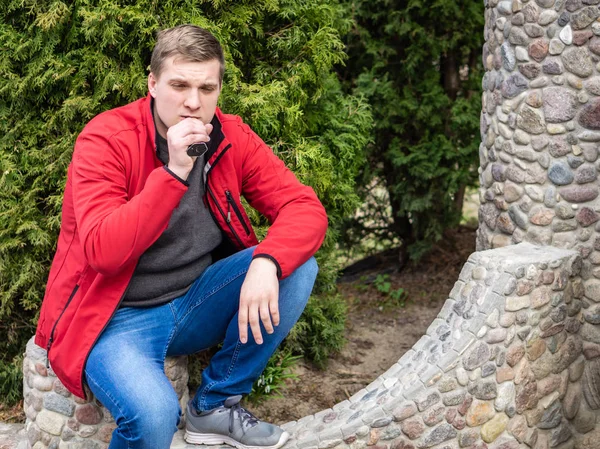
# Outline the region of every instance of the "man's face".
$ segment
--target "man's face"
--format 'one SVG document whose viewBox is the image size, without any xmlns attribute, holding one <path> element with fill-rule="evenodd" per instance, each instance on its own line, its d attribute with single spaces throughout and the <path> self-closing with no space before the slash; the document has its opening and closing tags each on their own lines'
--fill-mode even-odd
<svg viewBox="0 0 600 449">
<path fill-rule="evenodd" d="M 214 116 L 221 88 L 220 73 L 220 62 L 216 60 L 201 62 L 192 62 L 173 56 L 164 61 L 162 70 L 158 78 L 151 72 L 148 78 L 148 85 L 150 93 L 154 99 L 154 110 L 157 129 L 161 136 L 166 137 L 167 129 L 188 117 L 196 118 L 208 125 Z"/>
</svg>

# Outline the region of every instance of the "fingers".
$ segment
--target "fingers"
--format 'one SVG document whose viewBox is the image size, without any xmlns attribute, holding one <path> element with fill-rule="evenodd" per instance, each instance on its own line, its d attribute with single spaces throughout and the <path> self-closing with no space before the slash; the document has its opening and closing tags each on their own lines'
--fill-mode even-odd
<svg viewBox="0 0 600 449">
<path fill-rule="evenodd" d="M 240 305 L 238 316 L 238 324 L 240 340 L 242 344 L 247 343 L 248 339 L 248 308 Z"/>
<path fill-rule="evenodd" d="M 249 311 L 249 321 L 252 334 L 256 343 L 260 345 L 263 341 L 259 321 L 259 317 L 258 308 L 252 307 Z"/>
<path fill-rule="evenodd" d="M 246 303 L 245 301 L 240 301 L 240 308 L 238 314 L 238 323 L 240 340 L 244 345 L 248 340 L 248 329 L 249 327 L 256 344 L 263 344 L 263 338 L 260 323 L 268 334 L 272 334 L 275 326 L 279 325 L 279 319 L 278 300 L 276 296 L 270 300 L 266 298 L 260 301 Z"/>
</svg>

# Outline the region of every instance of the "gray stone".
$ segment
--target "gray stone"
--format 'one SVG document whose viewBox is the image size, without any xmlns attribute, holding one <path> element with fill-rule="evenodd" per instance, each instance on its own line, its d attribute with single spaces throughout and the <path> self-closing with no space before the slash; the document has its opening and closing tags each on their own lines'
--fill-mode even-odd
<svg viewBox="0 0 600 449">
<path fill-rule="evenodd" d="M 582 397 L 582 389 L 580 383 L 570 383 L 567 388 L 567 392 L 563 401 L 563 409 L 566 419 L 572 420 L 576 415 L 579 409 Z"/>
<path fill-rule="evenodd" d="M 580 125 L 586 128 L 594 130 L 600 130 L 600 99 L 593 99 L 584 106 L 583 107 L 580 114 L 579 113 L 578 121 Z"/>
<path fill-rule="evenodd" d="M 567 161 L 570 167 L 574 169 L 578 168 L 579 166 L 585 162 L 582 158 L 579 158 L 572 155 L 567 155 Z"/>
<path fill-rule="evenodd" d="M 584 311 L 583 315 L 585 319 L 588 323 L 595 324 L 600 324 L 600 305 L 597 304 L 590 307 L 586 310 Z"/>
<path fill-rule="evenodd" d="M 560 87 L 549 87 L 544 89 L 543 90 L 543 109 L 546 121 L 552 123 L 560 123 L 570 120 L 575 117 L 577 105 L 577 100 L 575 95 L 568 89 Z"/>
<path fill-rule="evenodd" d="M 552 10 L 545 10 L 541 12 L 541 13 L 538 20 L 539 25 L 545 26 L 548 25 L 553 22 L 559 17 L 557 12 Z"/>
<path fill-rule="evenodd" d="M 75 409 L 75 403 L 71 400 L 64 397 L 54 392 L 50 392 L 44 396 L 44 407 L 48 410 L 56 412 L 69 417 L 73 416 Z"/>
<path fill-rule="evenodd" d="M 572 14 L 570 22 L 574 30 L 581 30 L 585 28 L 591 24 L 595 20 L 600 16 L 600 12 L 597 7 L 590 7 L 583 8 L 583 9 Z"/>
<path fill-rule="evenodd" d="M 600 56 L 600 38 L 596 37 L 594 37 L 589 41 L 588 46 L 589 50 L 595 54 Z"/>
<path fill-rule="evenodd" d="M 567 70 L 581 77 L 589 77 L 593 72 L 593 64 L 590 58 L 587 48 L 583 47 L 577 47 L 575 48 L 570 48 L 563 52 L 561 56 L 564 65 Z"/>
<path fill-rule="evenodd" d="M 466 370 L 471 371 L 481 366 L 490 359 L 491 352 L 489 347 L 486 343 L 482 342 L 476 342 L 473 347 L 466 355 L 463 359 L 463 365 Z"/>
<path fill-rule="evenodd" d="M 533 137 L 531 140 L 532 148 L 536 151 L 541 151 L 545 148 L 546 148 L 549 142 L 547 137 L 543 136 L 536 136 L 538 137 Z"/>
<path fill-rule="evenodd" d="M 528 89 L 528 84 L 527 79 L 520 74 L 516 73 L 508 77 L 502 84 L 501 91 L 503 96 L 507 98 L 513 98 Z"/>
<path fill-rule="evenodd" d="M 572 152 L 569 143 L 563 138 L 559 137 L 555 137 L 550 143 L 549 148 L 549 152 L 551 156 L 555 158 L 559 158 L 568 154 Z"/>
<path fill-rule="evenodd" d="M 426 434 L 424 436 L 419 444 L 418 443 L 418 448 L 430 448 L 443 442 L 453 438 L 457 438 L 457 431 L 451 424 L 443 423 L 438 426 Z"/>
<path fill-rule="evenodd" d="M 596 358 L 588 361 L 584 369 L 584 372 L 581 383 L 583 388 L 583 393 L 587 403 L 591 409 L 596 410 L 600 409 L 600 358 Z M 590 325 L 584 324 L 584 329 Z"/>
<path fill-rule="evenodd" d="M 577 173 L 575 177 L 575 183 L 582 184 L 596 181 L 597 177 L 597 170 L 592 166 L 587 166 L 581 168 Z"/>
<path fill-rule="evenodd" d="M 522 129 L 532 134 L 542 134 L 546 129 L 546 124 L 543 116 L 538 110 L 531 108 L 527 106 L 523 106 L 517 118 L 517 126 Z"/>
<path fill-rule="evenodd" d="M 542 69 L 543 73 L 550 75 L 561 75 L 564 71 L 562 64 L 558 58 L 547 58 L 542 65 Z"/>
<path fill-rule="evenodd" d="M 561 161 L 559 161 L 552 164 L 548 172 L 548 179 L 556 185 L 562 186 L 563 185 L 567 185 L 573 182 L 574 176 L 568 165 Z"/>
<path fill-rule="evenodd" d="M 510 43 L 514 45 L 518 45 L 527 46 L 530 41 L 530 39 L 522 28 L 518 27 L 512 27 L 509 32 L 509 36 L 508 39 Z"/>
<path fill-rule="evenodd" d="M 586 401 L 582 401 L 578 412 L 572 423 L 574 428 L 580 433 L 584 434 L 590 432 L 595 428 L 596 414 L 590 408 L 587 404 Z M 583 449 L 579 447 L 578 449 Z"/>
<path fill-rule="evenodd" d="M 561 188 L 559 192 L 562 198 L 570 202 L 577 203 L 581 203 L 591 201 L 595 199 L 598 195 L 598 188 L 593 186 L 570 186 Z"/>
<path fill-rule="evenodd" d="M 564 11 L 560 16 L 558 21 L 558 25 L 561 26 L 565 26 L 570 20 L 570 14 L 566 11 Z"/>
<path fill-rule="evenodd" d="M 559 400 L 555 400 L 545 411 L 537 427 L 541 429 L 551 429 L 556 427 L 560 424 L 562 417 L 561 407 L 561 403 Z"/>
<path fill-rule="evenodd" d="M 489 400 L 497 398 L 497 385 L 495 381 L 492 382 L 474 382 L 468 389 L 469 393 L 478 399 L 483 400 Z"/>
<path fill-rule="evenodd" d="M 540 26 L 536 24 L 525 24 L 523 28 L 528 36 L 532 38 L 538 38 L 544 36 L 544 29 Z"/>
<path fill-rule="evenodd" d="M 434 391 L 423 396 L 416 398 L 415 402 L 420 412 L 424 411 L 434 404 L 440 401 L 441 398 L 438 392 Z"/>
<path fill-rule="evenodd" d="M 553 448 L 570 439 L 572 435 L 572 431 L 566 422 L 564 422 L 561 424 L 551 432 L 550 441 L 550 446 Z"/>
<path fill-rule="evenodd" d="M 502 63 L 505 69 L 510 72 L 514 70 L 516 66 L 516 57 L 511 45 L 507 42 L 504 42 L 501 46 Z"/>
<path fill-rule="evenodd" d="M 549 186 L 546 190 L 544 194 L 544 205 L 551 208 L 555 206 L 557 202 L 556 195 L 556 190 L 554 186 Z"/>
<path fill-rule="evenodd" d="M 525 230 L 528 228 L 529 224 L 528 218 L 526 214 L 520 210 L 517 205 L 513 205 L 509 207 L 508 213 L 513 222 L 522 229 Z"/>
</svg>

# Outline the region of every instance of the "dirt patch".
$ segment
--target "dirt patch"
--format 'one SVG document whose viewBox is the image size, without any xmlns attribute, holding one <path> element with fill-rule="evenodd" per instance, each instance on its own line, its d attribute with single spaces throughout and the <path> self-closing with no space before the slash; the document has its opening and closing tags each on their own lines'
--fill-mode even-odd
<svg viewBox="0 0 600 449">
<path fill-rule="evenodd" d="M 376 265 L 361 275 L 357 281 L 339 283 L 340 292 L 350 305 L 346 331 L 347 344 L 341 353 L 331 359 L 326 370 L 322 371 L 307 363 L 299 363 L 295 368 L 298 379 L 289 381 L 283 398 L 273 398 L 257 406 L 249 406 L 259 418 L 279 424 L 296 420 L 332 406 L 348 398 L 374 380 L 396 362 L 424 333 L 443 305 L 469 255 L 475 251 L 475 231 L 464 227 L 447 233 L 443 240 L 417 266 L 408 266 L 398 273 L 395 252 L 391 251 L 377 258 Z M 406 300 L 404 307 L 399 306 L 399 302 L 378 290 L 375 281 L 382 272 L 388 274 L 386 281 L 391 283 L 390 291 L 404 289 Z"/>
</svg>

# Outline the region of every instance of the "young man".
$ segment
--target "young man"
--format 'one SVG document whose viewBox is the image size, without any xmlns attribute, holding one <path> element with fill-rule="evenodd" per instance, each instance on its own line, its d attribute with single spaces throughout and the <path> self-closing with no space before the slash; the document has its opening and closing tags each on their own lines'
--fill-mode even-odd
<svg viewBox="0 0 600 449">
<path fill-rule="evenodd" d="M 258 420 L 239 405 L 240 395 L 248 393 L 274 351 L 301 315 L 318 273 L 313 256 L 323 241 L 327 225 L 326 213 L 311 188 L 303 186 L 252 130 L 238 117 L 222 113 L 217 107 L 224 69 L 223 52 L 218 42 L 208 31 L 186 24 L 159 33 L 148 79 L 149 97 L 99 115 L 87 125 L 77 139 L 65 189 L 61 230 L 37 329 L 36 344 L 47 348 L 50 364 L 67 389 L 84 398 L 84 382 L 117 420 L 110 448 L 168 448 L 181 415 L 176 394 L 162 370 L 165 356 L 194 353 L 222 342 L 222 347 L 202 374 L 202 383 L 187 409 L 186 438 L 191 443 L 219 444 L 224 442 L 242 448 L 254 447 L 277 448 L 284 444 L 290 435 L 275 426 Z M 240 194 L 272 223 L 267 237 L 259 244 L 240 202 Z"/>
</svg>

